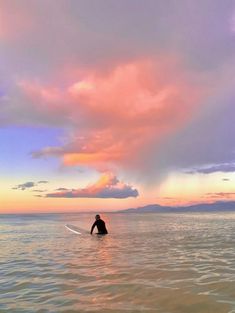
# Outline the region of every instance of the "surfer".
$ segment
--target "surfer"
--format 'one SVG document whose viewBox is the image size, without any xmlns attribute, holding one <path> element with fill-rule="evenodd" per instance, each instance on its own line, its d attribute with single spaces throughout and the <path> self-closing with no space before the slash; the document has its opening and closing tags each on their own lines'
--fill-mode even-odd
<svg viewBox="0 0 235 313">
<path fill-rule="evenodd" d="M 103 234 L 101 235 L 108 234 L 108 232 L 105 225 L 105 222 L 101 219 L 99 214 L 98 213 L 95 217 L 96 221 L 93 224 L 91 228 L 90 234 L 92 234 L 95 227 L 96 226 L 98 230 L 98 234 Z"/>
</svg>

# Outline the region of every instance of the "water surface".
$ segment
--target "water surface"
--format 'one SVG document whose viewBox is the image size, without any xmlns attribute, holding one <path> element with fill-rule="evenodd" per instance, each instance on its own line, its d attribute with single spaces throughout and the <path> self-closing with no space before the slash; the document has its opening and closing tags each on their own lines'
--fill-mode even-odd
<svg viewBox="0 0 235 313">
<path fill-rule="evenodd" d="M 106 214 L 101 217 L 105 219 L 110 235 L 100 237 L 88 234 L 78 235 L 69 232 L 64 226 L 67 222 L 88 230 L 93 222 L 94 216 L 90 214 L 7 215 L 0 215 L 1 240 L 0 245 L 0 312 L 22 313 L 71 312 L 100 312 L 105 313 L 126 312 L 193 313 L 235 313 L 235 213 L 165 214 L 131 214 Z"/>
</svg>

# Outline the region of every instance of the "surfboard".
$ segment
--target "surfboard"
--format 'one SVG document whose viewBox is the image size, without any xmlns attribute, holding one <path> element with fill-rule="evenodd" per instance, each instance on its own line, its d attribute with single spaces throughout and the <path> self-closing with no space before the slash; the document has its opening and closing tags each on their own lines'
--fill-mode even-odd
<svg viewBox="0 0 235 313">
<path fill-rule="evenodd" d="M 66 224 L 65 227 L 70 231 L 76 234 L 82 235 L 80 234 L 82 234 L 79 228 L 75 226 L 70 224 Z"/>
<path fill-rule="evenodd" d="M 71 224 L 66 224 L 65 227 L 70 231 L 76 234 L 81 235 L 86 235 L 91 233 L 86 229 L 81 228 Z M 106 234 L 93 233 L 94 235 L 101 236 L 105 235 Z"/>
</svg>

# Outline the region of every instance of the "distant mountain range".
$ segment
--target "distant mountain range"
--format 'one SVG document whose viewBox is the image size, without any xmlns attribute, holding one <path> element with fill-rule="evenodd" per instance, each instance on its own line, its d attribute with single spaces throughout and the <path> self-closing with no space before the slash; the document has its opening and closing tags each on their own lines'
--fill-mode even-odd
<svg viewBox="0 0 235 313">
<path fill-rule="evenodd" d="M 141 207 L 135 208 L 126 209 L 118 212 L 127 213 L 144 213 L 165 212 L 209 212 L 230 211 L 235 211 L 235 201 L 217 201 L 219 202 L 209 203 L 199 204 L 187 206 L 180 206 L 176 207 L 170 206 L 163 206 L 156 204 L 149 205 Z"/>
</svg>

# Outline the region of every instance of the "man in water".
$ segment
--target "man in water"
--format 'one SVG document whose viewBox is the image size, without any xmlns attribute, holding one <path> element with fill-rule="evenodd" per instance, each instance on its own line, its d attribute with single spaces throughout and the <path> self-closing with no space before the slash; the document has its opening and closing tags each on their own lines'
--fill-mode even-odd
<svg viewBox="0 0 235 313">
<path fill-rule="evenodd" d="M 98 234 L 105 235 L 103 234 L 108 234 L 108 232 L 106 228 L 105 223 L 100 217 L 101 216 L 97 214 L 95 217 L 96 221 L 93 224 L 91 228 L 90 234 L 92 234 L 95 227 L 96 226 L 98 230 Z"/>
</svg>

